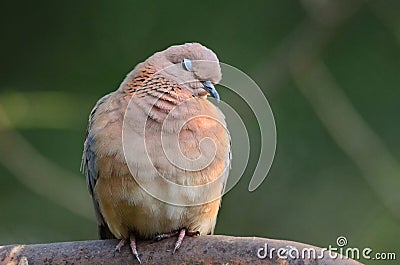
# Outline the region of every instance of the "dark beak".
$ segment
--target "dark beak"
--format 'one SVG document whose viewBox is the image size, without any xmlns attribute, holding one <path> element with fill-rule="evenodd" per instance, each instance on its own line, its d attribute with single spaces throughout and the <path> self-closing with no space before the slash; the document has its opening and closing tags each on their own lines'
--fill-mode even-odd
<svg viewBox="0 0 400 265">
<path fill-rule="evenodd" d="M 218 93 L 213 84 L 209 81 L 203 81 L 202 83 L 204 87 L 204 88 L 211 96 L 217 100 L 218 103 L 220 101 L 220 97 Z"/>
</svg>

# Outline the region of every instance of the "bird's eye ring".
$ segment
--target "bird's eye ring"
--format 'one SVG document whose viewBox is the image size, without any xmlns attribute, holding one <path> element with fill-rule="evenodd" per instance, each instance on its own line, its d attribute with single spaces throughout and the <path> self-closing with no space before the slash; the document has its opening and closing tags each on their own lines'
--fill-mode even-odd
<svg viewBox="0 0 400 265">
<path fill-rule="evenodd" d="M 184 69 L 187 71 L 191 72 L 192 70 L 192 64 L 191 60 L 184 58 L 182 64 Z"/>
</svg>

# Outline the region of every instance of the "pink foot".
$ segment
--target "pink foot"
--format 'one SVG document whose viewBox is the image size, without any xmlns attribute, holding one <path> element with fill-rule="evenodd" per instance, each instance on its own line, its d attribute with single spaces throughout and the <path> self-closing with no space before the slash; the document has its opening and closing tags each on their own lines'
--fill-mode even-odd
<svg viewBox="0 0 400 265">
<path fill-rule="evenodd" d="M 140 261 L 139 255 L 137 251 L 136 244 L 136 239 L 134 235 L 132 234 L 130 237 L 130 245 L 132 253 L 140 264 L 141 264 L 141 259 Z"/>
<path fill-rule="evenodd" d="M 187 231 L 187 229 L 181 229 L 179 233 L 179 235 L 174 247 L 173 252 L 174 253 L 179 249 L 182 243 L 185 236 L 186 235 L 192 237 L 201 235 L 199 231 Z"/>
<path fill-rule="evenodd" d="M 136 244 L 136 239 L 134 235 L 132 235 L 134 234 L 130 235 L 130 245 L 132 253 L 140 264 L 141 264 L 141 259 L 140 261 L 139 255 L 137 251 Z M 116 246 L 114 250 L 114 257 L 116 252 L 120 252 L 122 248 L 125 244 L 126 243 L 126 239 L 122 239 Z"/>
</svg>

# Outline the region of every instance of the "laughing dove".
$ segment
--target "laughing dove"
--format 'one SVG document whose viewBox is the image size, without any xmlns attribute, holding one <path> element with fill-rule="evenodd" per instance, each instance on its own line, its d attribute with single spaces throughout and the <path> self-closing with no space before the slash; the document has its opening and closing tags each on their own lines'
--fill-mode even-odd
<svg viewBox="0 0 400 265">
<path fill-rule="evenodd" d="M 216 55 L 209 49 L 197 43 L 188 43 L 183 45 L 172 46 L 165 50 L 157 53 L 138 65 L 130 72 L 117 90 L 101 98 L 90 113 L 89 122 L 84 147 L 81 170 L 85 174 L 89 191 L 92 198 L 98 223 L 100 239 L 114 238 L 121 239 L 115 250 L 119 250 L 128 239 L 133 253 L 140 263 L 136 247 L 136 237 L 147 239 L 153 238 L 158 239 L 178 235 L 174 250 L 178 249 L 185 235 L 213 234 L 214 228 L 230 166 L 230 139 L 222 112 L 207 99 L 207 94 L 219 101 L 219 96 L 214 86 L 221 78 L 221 69 Z"/>
</svg>

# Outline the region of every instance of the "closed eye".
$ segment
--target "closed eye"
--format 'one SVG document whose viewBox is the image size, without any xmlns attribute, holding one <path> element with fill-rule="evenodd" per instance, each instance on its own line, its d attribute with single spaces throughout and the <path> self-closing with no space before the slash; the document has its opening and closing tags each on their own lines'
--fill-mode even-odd
<svg viewBox="0 0 400 265">
<path fill-rule="evenodd" d="M 191 60 L 184 58 L 182 64 L 184 69 L 187 71 L 191 72 L 192 70 L 192 64 Z"/>
</svg>

